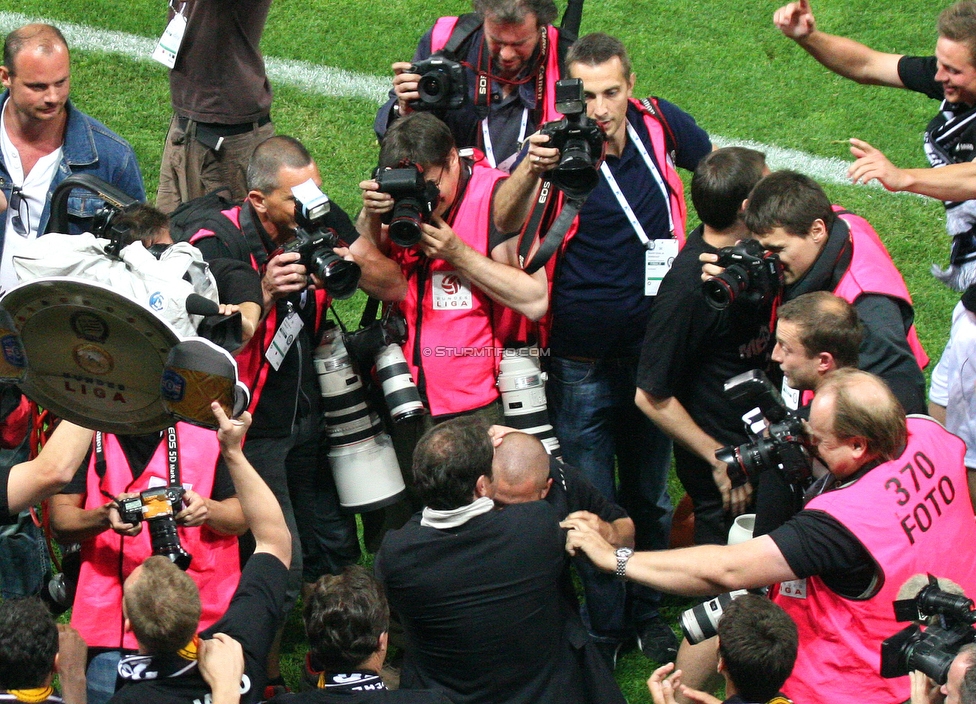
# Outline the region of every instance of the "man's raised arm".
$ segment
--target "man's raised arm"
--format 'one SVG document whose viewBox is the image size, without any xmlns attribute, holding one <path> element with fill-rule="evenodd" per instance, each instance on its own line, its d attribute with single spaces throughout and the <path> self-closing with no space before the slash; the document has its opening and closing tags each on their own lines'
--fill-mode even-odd
<svg viewBox="0 0 976 704">
<path fill-rule="evenodd" d="M 38 502 L 53 495 L 70 482 L 78 468 L 85 458 L 92 441 L 92 431 L 69 422 L 62 420 L 49 440 L 35 459 L 15 465 L 10 470 L 7 488 L 9 514 L 13 515 Z"/>
<path fill-rule="evenodd" d="M 242 441 L 251 422 L 251 415 L 245 411 L 238 419 L 228 419 L 219 403 L 215 402 L 210 406 L 219 424 L 218 437 L 222 455 L 227 465 L 247 523 L 255 538 L 255 553 L 269 553 L 280 559 L 285 566 L 291 565 L 291 537 L 277 498 L 243 454 Z"/>
<path fill-rule="evenodd" d="M 785 36 L 793 40 L 825 67 L 837 74 L 859 83 L 904 88 L 898 72 L 898 65 L 901 55 L 880 52 L 848 38 L 817 31 L 813 14 L 808 0 L 799 0 L 781 7 L 774 13 L 773 22 Z"/>
</svg>

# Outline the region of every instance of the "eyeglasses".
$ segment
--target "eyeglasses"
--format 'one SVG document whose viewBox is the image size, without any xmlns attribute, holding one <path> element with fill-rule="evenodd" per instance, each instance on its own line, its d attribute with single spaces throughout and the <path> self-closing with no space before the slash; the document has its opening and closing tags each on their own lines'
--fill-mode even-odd
<svg viewBox="0 0 976 704">
<path fill-rule="evenodd" d="M 30 231 L 30 214 L 29 207 L 26 196 L 23 195 L 22 188 L 14 186 L 11 191 L 8 208 L 10 215 L 11 223 L 16 233 L 22 236 L 27 236 Z M 26 206 L 26 217 L 21 216 L 22 206 Z"/>
</svg>

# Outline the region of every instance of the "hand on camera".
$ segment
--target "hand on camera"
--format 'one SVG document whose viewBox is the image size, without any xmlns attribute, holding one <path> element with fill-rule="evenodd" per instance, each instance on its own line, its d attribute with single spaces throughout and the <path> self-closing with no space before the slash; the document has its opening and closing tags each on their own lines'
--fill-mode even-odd
<svg viewBox="0 0 976 704">
<path fill-rule="evenodd" d="M 122 522 L 117 502 L 111 502 L 108 506 L 108 516 L 109 524 L 113 531 L 121 535 L 131 537 L 138 535 L 142 529 L 142 522 L 130 523 Z M 116 498 L 121 499 L 139 496 L 139 493 L 123 493 Z"/>
<path fill-rule="evenodd" d="M 379 184 L 376 180 L 370 179 L 359 182 L 359 186 L 362 191 L 363 207 L 364 211 L 372 217 L 379 217 L 391 211 L 394 206 L 394 199 L 391 194 L 379 191 Z"/>
<path fill-rule="evenodd" d="M 699 261 L 703 263 L 701 279 L 703 282 L 721 274 L 726 270 L 714 263 L 720 258 L 714 253 L 703 253 L 699 255 Z"/>
<path fill-rule="evenodd" d="M 188 527 L 197 527 L 203 525 L 209 517 L 209 505 L 206 499 L 194 491 L 187 489 L 184 493 L 183 500 L 185 507 L 175 516 L 175 520 L 181 525 Z"/>
<path fill-rule="evenodd" d="M 922 672 L 916 670 L 909 673 L 911 688 L 911 695 L 910 700 L 911 704 L 941 704 L 945 701 L 946 697 L 942 694 L 940 686 Z"/>
<path fill-rule="evenodd" d="M 560 153 L 558 149 L 551 147 L 545 146 L 550 140 L 549 136 L 545 135 L 540 132 L 536 132 L 527 139 L 529 146 L 525 160 L 529 163 L 529 167 L 533 174 L 540 176 L 553 168 L 559 164 L 560 157 Z"/>
<path fill-rule="evenodd" d="M 420 249 L 431 259 L 438 259 L 453 262 L 461 255 L 466 246 L 448 224 L 439 215 L 434 215 L 430 222 L 422 225 L 423 234 L 419 244 Z"/>
<path fill-rule="evenodd" d="M 410 101 L 420 100 L 418 87 L 421 75 L 411 72 L 412 62 L 397 62 L 392 65 L 395 76 L 393 83 L 394 92 L 398 102 L 399 116 L 405 116 L 414 111 L 409 105 Z"/>
<path fill-rule="evenodd" d="M 262 286 L 265 296 L 265 300 L 275 301 L 287 295 L 304 290 L 308 285 L 309 281 L 305 267 L 297 262 L 302 258 L 298 252 L 286 252 L 272 257 L 267 264 L 264 276 L 262 278 Z"/>
</svg>

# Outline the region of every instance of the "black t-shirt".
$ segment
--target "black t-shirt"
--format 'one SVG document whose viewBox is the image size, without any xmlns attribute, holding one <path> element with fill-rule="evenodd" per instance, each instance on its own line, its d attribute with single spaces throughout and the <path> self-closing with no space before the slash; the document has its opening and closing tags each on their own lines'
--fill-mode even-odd
<svg viewBox="0 0 976 704">
<path fill-rule="evenodd" d="M 224 633 L 241 642 L 245 660 L 245 674 L 242 684 L 248 687 L 241 695 L 241 704 L 250 704 L 262 700 L 266 678 L 266 662 L 273 638 L 283 619 L 282 609 L 289 569 L 277 558 L 267 553 L 255 553 L 243 569 L 239 585 L 224 616 L 200 635 L 201 639 L 211 638 L 215 633 Z M 197 669 L 193 667 L 184 674 L 141 681 L 126 681 L 110 700 L 111 704 L 188 704 L 197 700 L 202 701 L 211 691 Z"/>
<path fill-rule="evenodd" d="M 552 485 L 545 499 L 555 510 L 557 516 L 560 520 L 572 512 L 584 510 L 594 514 L 608 523 L 627 517 L 627 511 L 606 499 L 600 491 L 576 468 L 550 456 L 550 475 Z"/>
<path fill-rule="evenodd" d="M 263 294 L 260 275 L 248 264 L 235 259 L 225 258 L 215 258 L 207 262 L 216 280 L 220 304 L 238 304 L 248 302 L 263 306 Z"/>
<path fill-rule="evenodd" d="M 115 436 L 119 443 L 127 459 L 134 480 L 139 479 L 163 438 L 163 432 L 138 435 Z M 215 501 L 220 501 L 235 495 L 236 490 L 222 456 L 217 462 L 213 487 L 209 498 Z M 70 482 L 62 489 L 61 494 L 85 494 L 87 490 L 87 477 L 91 459 L 91 449 Z M 189 461 L 189 458 L 181 457 L 181 463 Z"/>
<path fill-rule="evenodd" d="M 409 689 L 361 691 L 352 690 L 332 691 L 327 688 L 299 693 L 291 693 L 283 694 L 269 700 L 269 704 L 451 704 L 450 700 L 441 692 L 433 690 L 410 690 Z"/>
<path fill-rule="evenodd" d="M 9 524 L 14 522 L 15 518 L 10 514 L 9 507 L 8 485 L 10 472 L 12 468 L 11 466 L 0 466 L 0 524 Z"/>
<path fill-rule="evenodd" d="M 637 386 L 656 398 L 676 398 L 705 432 L 724 443 L 741 443 L 748 440 L 741 416 L 756 405 L 743 401 L 732 401 L 723 393 L 723 385 L 729 378 L 753 369 L 765 369 L 769 361 L 771 305 L 755 306 L 740 299 L 721 312 L 708 305 L 702 287 L 700 254 L 719 251 L 704 241 L 700 227 L 689 235 L 686 243 L 675 259 L 672 268 L 664 278 L 651 309 L 637 374 Z"/>
<path fill-rule="evenodd" d="M 944 100 L 943 85 L 935 80 L 935 75 L 937 71 L 937 59 L 933 56 L 924 57 L 912 56 L 902 56 L 899 60 L 897 69 L 900 80 L 907 89 L 924 94 L 931 98 L 939 100 Z"/>
</svg>

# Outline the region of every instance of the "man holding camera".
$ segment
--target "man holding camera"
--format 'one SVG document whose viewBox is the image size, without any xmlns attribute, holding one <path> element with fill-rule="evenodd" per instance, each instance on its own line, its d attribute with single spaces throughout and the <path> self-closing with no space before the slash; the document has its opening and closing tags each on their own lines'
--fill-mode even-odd
<svg viewBox="0 0 976 704">
<path fill-rule="evenodd" d="M 459 148 L 476 147 L 483 151 L 489 166 L 510 172 L 523 139 L 544 123 L 559 118 L 554 108 L 554 87 L 562 72 L 562 58 L 574 37 L 564 34 L 552 24 L 556 20 L 557 8 L 553 0 L 473 0 L 474 12 L 460 17 L 442 17 L 420 40 L 412 63 L 398 62 L 392 65 L 395 75 L 390 100 L 379 109 L 374 127 L 380 140 L 394 121 L 417 110 L 430 110 L 447 123 Z M 443 64 L 442 51 L 461 62 L 449 67 Z M 433 53 L 436 66 L 427 61 Z"/>
<path fill-rule="evenodd" d="M 763 154 L 737 146 L 714 151 L 699 162 L 692 181 L 692 199 L 703 225 L 693 231 L 665 277 L 651 309 L 637 379 L 636 405 L 675 442 L 674 453 L 677 474 L 694 505 L 695 544 L 725 544 L 732 518 L 746 510 L 751 492 L 748 483 L 732 490 L 725 462 L 716 458 L 715 451 L 727 445 L 748 442 L 741 416 L 753 407 L 747 402 L 730 399 L 723 391 L 724 382 L 740 373 L 767 367 L 773 299 L 778 291 L 775 280 L 761 301 L 753 300 L 743 291 L 719 310 L 707 297 L 700 279 L 699 254 L 732 247 L 749 236 L 741 219 L 741 210 L 750 190 L 768 172 Z M 760 288 L 764 281 L 752 281 L 753 288 Z"/>
<path fill-rule="evenodd" d="M 241 379 L 251 388 L 254 421 L 248 433 L 245 454 L 279 499 L 294 542 L 287 610 L 295 603 L 301 583 L 310 584 L 323 574 L 336 573 L 359 557 L 354 518 L 340 515 L 333 479 L 324 464 L 326 448 L 320 447 L 318 387 L 312 357 L 331 297 L 319 272 L 307 271 L 301 251 L 282 251 L 284 246 L 308 242 L 308 231 L 300 240 L 297 209 L 311 204 L 299 201 L 293 189 L 310 187 L 317 193 L 322 182 L 318 167 L 305 147 L 293 137 L 278 135 L 257 146 L 248 164 L 248 196 L 242 205 L 209 214 L 210 218 L 189 238 L 208 261 L 228 257 L 246 261 L 262 275 L 264 317 L 250 343 L 238 356 Z M 333 247 L 334 254 L 358 265 L 362 273 L 359 285 L 365 292 L 384 300 L 398 300 L 405 294 L 405 281 L 396 264 L 379 253 L 368 237 L 361 237 L 344 211 L 336 203 L 329 203 L 328 211 L 315 225 L 320 231 L 331 229 L 346 246 Z"/>
<path fill-rule="evenodd" d="M 247 412 L 238 419 L 229 419 L 217 402 L 210 406 L 219 423 L 218 442 L 239 499 L 241 511 L 255 538 L 255 551 L 232 590 L 234 598 L 212 626 L 201 633 L 198 627 L 202 598 L 192 580 L 170 561 L 158 556 L 149 558 L 125 579 L 121 615 L 127 635 L 132 634 L 140 652 L 124 659 L 117 670 L 123 684 L 110 701 L 119 704 L 185 703 L 210 701 L 212 674 L 197 660 L 200 653 L 205 654 L 214 638 L 226 643 L 226 635 L 240 642 L 244 657 L 244 671 L 237 692 L 241 704 L 252 704 L 263 699 L 268 653 L 286 614 L 283 610 L 292 542 L 278 502 L 244 455 L 240 446 L 251 419 Z"/>
<path fill-rule="evenodd" d="M 11 259 L 27 242 L 44 233 L 50 216 L 50 198 L 57 186 L 72 174 L 90 174 L 112 184 L 136 200 L 145 200 L 144 188 L 136 157 L 130 145 L 101 123 L 76 109 L 69 100 L 70 76 L 69 51 L 65 39 L 57 28 L 44 24 L 29 24 L 13 31 L 5 38 L 0 80 L 6 90 L 0 97 L 0 189 L 8 204 L 4 228 L 0 229 L 2 260 L 0 264 L 0 294 L 18 284 Z M 70 198 L 68 204 L 73 233 L 84 232 L 101 203 L 99 199 Z"/>
<path fill-rule="evenodd" d="M 832 373 L 816 394 L 810 410 L 810 440 L 829 472 L 816 490 L 825 489 L 787 523 L 768 534 L 733 546 L 702 546 L 680 550 L 631 554 L 615 550 L 588 526 L 573 520 L 564 521 L 569 552 L 584 551 L 600 569 L 678 594 L 703 595 L 772 585 L 773 598 L 798 624 L 800 643 L 797 664 L 783 691 L 795 701 L 846 700 L 854 690 L 865 701 L 905 701 L 909 688 L 908 677 L 885 679 L 878 674 L 880 642 L 899 630 L 892 607 L 902 585 L 915 575 L 928 572 L 953 580 L 967 593 L 976 592 L 976 566 L 959 547 L 976 539 L 973 508 L 965 492 L 964 444 L 929 418 L 906 417 L 900 403 L 883 381 L 863 371 L 844 369 Z"/>
<path fill-rule="evenodd" d="M 364 206 L 359 218 L 359 227 L 399 264 L 408 281 L 407 295 L 401 306 L 407 322 L 407 338 L 402 351 L 433 422 L 459 414 L 479 414 L 492 424 L 502 419 L 496 381 L 500 349 L 505 342 L 497 326 L 502 306 L 535 321 L 548 309 L 548 294 L 545 271 L 529 275 L 518 266 L 517 239 L 493 226 L 492 216 L 499 204 L 498 188 L 506 174 L 490 167 L 476 152 L 473 158 L 460 155 L 448 126 L 430 113 L 416 113 L 394 123 L 382 141 L 377 179 L 362 182 Z M 389 216 L 399 201 L 382 187 L 387 178 L 408 169 L 416 180 L 418 171 L 426 183 L 437 186 L 430 213 L 416 216 L 413 241 L 395 242 L 393 226 L 383 224 L 384 215 Z M 410 467 L 409 457 L 419 436 L 408 438 L 409 432 L 399 427 L 396 438 L 402 467 Z"/>
<path fill-rule="evenodd" d="M 552 282 L 551 313 L 540 326 L 549 348 L 547 392 L 552 420 L 566 461 L 580 468 L 607 498 L 620 504 L 635 521 L 638 547 L 666 547 L 670 531 L 671 503 L 666 490 L 672 443 L 634 404 L 636 374 L 641 342 L 658 283 L 684 239 L 685 211 L 682 182 L 675 167 L 693 169 L 712 148 L 707 135 L 688 114 L 664 100 L 633 101 L 634 77 L 623 43 L 605 34 L 591 34 L 577 41 L 566 58 L 570 76 L 582 80 L 587 116 L 607 135 L 606 158 L 597 182 L 549 267 L 559 274 Z M 547 137 L 533 134 L 527 155 L 500 189 L 496 222 L 502 230 L 518 230 L 525 222 L 545 174 L 560 163 L 559 151 L 546 146 Z M 658 594 L 634 594 L 632 617 L 645 655 L 660 662 L 672 659 L 678 642 L 657 612 Z M 612 639 L 626 638 L 622 613 L 615 624 L 591 624 L 595 634 Z M 615 479 L 615 458 L 620 477 L 619 501 Z"/>
<path fill-rule="evenodd" d="M 52 498 L 49 506 L 52 531 L 60 544 L 81 543 L 81 567 L 73 604 L 72 623 L 92 649 L 88 678 L 89 702 L 105 702 L 115 689 L 116 666 L 122 653 L 136 650 L 137 642 L 124 628 L 121 608 L 124 581 L 149 555 L 165 553 L 182 564 L 189 558 L 187 572 L 200 591 L 204 611 L 199 615 L 200 627 L 208 627 L 224 612 L 236 587 L 240 572 L 236 536 L 248 529 L 225 464 L 220 459 L 220 448 L 215 432 L 182 422 L 161 433 L 119 436 L 96 433 L 93 451 L 64 491 Z M 135 517 L 123 518 L 119 507 L 125 498 L 134 498 Z M 159 527 L 165 522 L 168 539 L 160 543 Z M 146 520 L 133 520 L 144 508 Z M 157 496 L 163 488 L 169 496 Z"/>
<path fill-rule="evenodd" d="M 976 704 L 976 666 L 976 644 L 968 643 L 961 647 L 950 665 L 946 683 L 940 686 L 923 673 L 918 671 L 910 673 L 912 687 L 911 704 Z"/>
<path fill-rule="evenodd" d="M 858 365 L 860 369 L 877 374 L 887 383 L 908 413 L 926 413 L 925 381 L 921 370 L 929 361 L 918 339 L 913 323 L 914 311 L 907 287 L 877 234 L 865 219 L 831 204 L 818 184 L 806 176 L 790 171 L 778 171 L 764 178 L 752 191 L 744 215 L 745 226 L 768 251 L 777 254 L 783 266 L 785 286 L 783 297 L 787 301 L 812 291 L 831 291 L 855 307 L 864 327 Z M 706 264 L 705 275 L 717 273 L 721 270 Z"/>
</svg>

